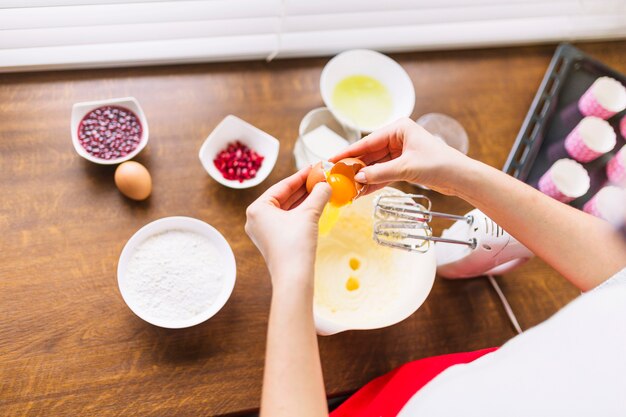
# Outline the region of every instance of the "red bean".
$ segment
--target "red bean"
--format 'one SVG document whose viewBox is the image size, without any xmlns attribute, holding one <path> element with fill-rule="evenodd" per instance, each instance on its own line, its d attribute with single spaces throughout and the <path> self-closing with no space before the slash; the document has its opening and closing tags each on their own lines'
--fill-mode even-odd
<svg viewBox="0 0 626 417">
<path fill-rule="evenodd" d="M 142 126 L 137 116 L 131 110 L 118 106 L 102 106 L 85 115 L 78 126 L 78 136 L 79 142 L 88 153 L 100 159 L 113 160 L 126 156 L 137 148 L 141 140 Z"/>
</svg>

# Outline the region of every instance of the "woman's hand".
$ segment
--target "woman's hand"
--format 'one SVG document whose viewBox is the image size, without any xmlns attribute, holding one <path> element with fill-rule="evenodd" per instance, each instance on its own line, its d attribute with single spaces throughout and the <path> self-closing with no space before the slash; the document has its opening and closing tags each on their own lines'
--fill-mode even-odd
<svg viewBox="0 0 626 417">
<path fill-rule="evenodd" d="M 310 166 L 281 181 L 270 188 L 248 207 L 245 230 L 265 258 L 272 278 L 273 291 L 268 328 L 267 346 L 260 416 L 285 417 L 297 416 L 308 417 L 327 417 L 328 413 L 313 316 L 313 272 L 318 233 L 318 221 L 324 207 L 330 196 L 330 187 L 325 183 L 317 184 L 309 196 L 305 186 Z"/>
<path fill-rule="evenodd" d="M 295 279 L 305 279 L 312 277 L 312 273 L 317 245 L 318 229 L 318 221 L 324 207 L 330 196 L 330 187 L 325 183 L 317 184 L 308 196 L 305 185 L 310 166 L 279 182 L 271 187 L 247 208 L 247 221 L 245 227 L 246 232 L 261 252 L 268 266 L 274 285 L 279 284 L 273 281 L 282 279 L 286 276 Z"/>
<path fill-rule="evenodd" d="M 397 121 L 374 132 L 349 147 L 331 159 L 332 163 L 347 157 L 358 157 L 368 165 L 359 172 L 355 178 L 357 181 L 368 184 L 368 193 L 380 188 L 391 182 L 396 181 L 405 181 L 422 184 L 442 193 L 450 195 L 454 193 L 454 179 L 464 174 L 464 166 L 470 164 L 472 160 L 434 136 L 410 119 L 406 118 Z"/>
<path fill-rule="evenodd" d="M 462 198 L 480 210 L 583 291 L 593 288 L 626 266 L 626 245 L 608 223 L 557 201 L 503 172 L 468 157 L 448 146 L 409 119 L 402 119 L 370 134 L 334 157 L 332 162 L 347 157 L 358 157 L 368 164 L 355 175 L 355 180 L 369 184 L 368 193 L 392 181 L 402 180 L 422 184 L 442 193 Z"/>
</svg>

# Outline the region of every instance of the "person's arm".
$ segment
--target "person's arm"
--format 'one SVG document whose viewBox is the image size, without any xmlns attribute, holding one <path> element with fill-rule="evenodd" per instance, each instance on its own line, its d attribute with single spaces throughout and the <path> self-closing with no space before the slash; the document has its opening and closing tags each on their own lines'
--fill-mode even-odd
<svg viewBox="0 0 626 417">
<path fill-rule="evenodd" d="M 355 178 L 375 190 L 393 181 L 403 180 L 422 184 L 448 195 L 458 196 L 478 208 L 583 291 L 593 288 L 626 266 L 626 246 L 620 236 L 606 222 L 554 200 L 531 187 L 496 169 L 469 158 L 438 140 L 420 126 L 408 119 L 403 119 L 373 133 L 334 157 L 333 162 L 348 156 L 360 157 L 369 165 L 361 170 Z"/>
<path fill-rule="evenodd" d="M 301 271 L 281 272 L 284 276 L 274 276 L 272 279 L 284 281 L 285 285 L 274 286 L 272 298 L 269 323 L 261 408 L 261 417 L 275 417 L 281 416 L 290 417 L 297 416 L 326 417 L 328 413 L 316 333 L 313 319 L 312 304 L 313 294 L 312 271 Z M 304 288 L 299 287 L 302 281 L 312 282 Z M 307 274 L 307 277 L 296 277 L 295 274 Z"/>
<path fill-rule="evenodd" d="M 319 216 L 330 195 L 330 189 L 326 183 L 317 184 L 311 194 L 307 195 L 305 184 L 309 169 L 305 169 L 271 187 L 247 209 L 246 231 L 265 258 L 271 277 L 273 290 L 270 312 L 261 407 L 261 416 L 279 417 L 284 416 L 327 417 L 328 412 L 313 316 L 313 280 Z"/>
<path fill-rule="evenodd" d="M 481 210 L 513 236 L 579 288 L 584 291 L 594 288 L 626 266 L 626 244 L 609 223 L 553 199 L 524 183 L 496 169 L 473 160 L 467 169 L 467 175 L 460 177 L 454 186 L 455 194 Z"/>
</svg>

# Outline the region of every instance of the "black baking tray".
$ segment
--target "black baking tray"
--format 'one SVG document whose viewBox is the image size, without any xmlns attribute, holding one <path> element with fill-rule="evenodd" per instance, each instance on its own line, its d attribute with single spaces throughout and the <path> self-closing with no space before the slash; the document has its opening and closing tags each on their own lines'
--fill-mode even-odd
<svg viewBox="0 0 626 417">
<path fill-rule="evenodd" d="M 504 171 L 536 188 L 540 178 L 557 159 L 569 158 L 564 147 L 564 141 L 569 132 L 574 128 L 583 117 L 577 107 L 578 100 L 598 77 L 609 76 L 626 85 L 626 76 L 612 69 L 569 44 L 563 43 L 558 46 L 504 166 Z M 626 142 L 619 132 L 619 122 L 626 112 L 622 112 L 609 119 L 617 134 L 617 143 L 613 151 L 589 163 L 583 164 L 589 173 L 591 184 L 588 193 L 572 202 L 573 206 L 579 208 L 595 194 L 607 181 L 605 170 L 606 163 Z"/>
</svg>

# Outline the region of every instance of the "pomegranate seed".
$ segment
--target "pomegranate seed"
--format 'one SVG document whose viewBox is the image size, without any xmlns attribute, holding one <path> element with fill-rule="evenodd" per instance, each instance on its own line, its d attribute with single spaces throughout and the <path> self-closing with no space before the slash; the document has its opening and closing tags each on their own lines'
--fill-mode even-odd
<svg viewBox="0 0 626 417">
<path fill-rule="evenodd" d="M 237 140 L 228 144 L 225 149 L 219 152 L 213 161 L 215 166 L 220 172 L 225 179 L 234 180 L 241 182 L 255 177 L 261 165 L 264 158 L 253 150 L 248 147 Z"/>
</svg>

